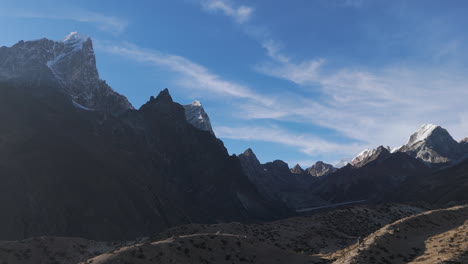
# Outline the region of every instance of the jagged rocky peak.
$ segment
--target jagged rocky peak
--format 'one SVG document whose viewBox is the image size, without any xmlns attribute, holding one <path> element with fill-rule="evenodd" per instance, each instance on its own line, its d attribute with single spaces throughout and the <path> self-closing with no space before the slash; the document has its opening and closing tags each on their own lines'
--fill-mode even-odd
<svg viewBox="0 0 468 264">
<path fill-rule="evenodd" d="M 160 92 L 156 98 L 153 97 L 153 95 L 150 99 L 150 101 L 154 101 L 153 100 L 158 103 L 173 103 L 173 100 L 171 95 L 170 94 L 168 89 L 166 88 Z"/>
<path fill-rule="evenodd" d="M 183 107 L 181 105 L 174 102 L 167 88 L 161 90 L 156 97 L 152 96 L 150 98 L 147 102 L 140 107 L 139 111 L 144 112 L 147 116 L 151 116 L 153 118 L 160 118 L 172 120 L 172 122 L 182 122 L 186 123 L 184 111 Z"/>
<path fill-rule="evenodd" d="M 96 65 L 96 60 L 91 37 L 76 32 L 72 32 L 62 40 L 58 41 L 49 40 L 45 38 L 32 41 L 21 41 L 9 48 L 2 48 L 0 56 L 0 81 L 7 82 L 15 82 L 31 84 L 36 86 L 51 85 L 58 88 L 69 96 L 77 107 L 86 109 L 116 113 L 122 112 L 129 109 L 133 109 L 127 98 L 117 93 L 104 81 L 100 79 Z"/>
<path fill-rule="evenodd" d="M 389 147 L 379 146 L 378 148 L 370 150 L 371 149 L 366 149 L 364 150 L 355 157 L 350 163 L 352 166 L 357 167 L 361 167 L 370 162 L 379 158 L 386 157 L 391 154 L 391 148 Z"/>
<path fill-rule="evenodd" d="M 190 104 L 186 105 L 184 105 L 185 113 L 187 121 L 196 128 L 205 131 L 207 131 L 214 135 L 214 134 L 210 120 L 209 116 L 208 115 L 205 111 L 201 103 L 201 102 L 196 100 Z"/>
<path fill-rule="evenodd" d="M 296 174 L 303 174 L 305 172 L 299 164 L 297 164 L 291 169 L 291 173 Z"/>
<path fill-rule="evenodd" d="M 306 169 L 306 172 L 310 175 L 316 177 L 320 177 L 325 176 L 332 173 L 336 171 L 336 169 L 333 165 L 325 163 L 322 161 L 317 161 L 314 165 L 309 168 Z"/>
<path fill-rule="evenodd" d="M 238 156 L 241 161 L 246 161 L 260 165 L 260 163 L 255 154 L 251 148 L 247 148 L 243 153 Z"/>
<path fill-rule="evenodd" d="M 256 156 L 251 148 L 246 149 L 243 153 L 243 155 L 247 156 L 251 156 L 256 158 Z"/>
</svg>

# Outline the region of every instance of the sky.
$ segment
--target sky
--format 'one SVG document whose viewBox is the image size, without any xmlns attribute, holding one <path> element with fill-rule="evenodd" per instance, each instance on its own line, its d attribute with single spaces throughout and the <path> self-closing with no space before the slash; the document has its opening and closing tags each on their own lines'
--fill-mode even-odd
<svg viewBox="0 0 468 264">
<path fill-rule="evenodd" d="M 319 160 L 334 164 L 343 159 L 350 159 L 366 148 L 374 148 L 380 145 L 396 147 L 406 143 L 411 135 L 424 123 L 442 125 L 457 141 L 468 136 L 468 18 L 468 2 L 461 0 L 432 1 L 428 0 L 293 0 L 289 1 L 253 0 L 89 1 L 0 0 L 0 46 L 10 46 L 21 40 L 47 39 L 60 40 L 74 30 L 92 37 L 100 76 L 115 90 L 125 95 L 136 109 L 167 87 L 175 101 L 185 105 L 199 99 L 209 115 L 216 135 L 222 139 L 230 154 L 238 154 L 251 147 L 261 162 L 283 159 L 292 167 L 297 163 L 306 168 Z"/>
</svg>

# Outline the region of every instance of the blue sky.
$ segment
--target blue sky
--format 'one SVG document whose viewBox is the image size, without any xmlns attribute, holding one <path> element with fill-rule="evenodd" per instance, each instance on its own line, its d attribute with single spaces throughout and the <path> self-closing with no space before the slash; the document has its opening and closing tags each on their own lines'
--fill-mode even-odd
<svg viewBox="0 0 468 264">
<path fill-rule="evenodd" d="M 468 95 L 467 52 L 468 2 L 461 0 L 434 1 L 334 0 L 296 0 L 292 1 L 248 0 L 101 1 L 21 1 L 3 0 L 0 12 L 0 46 L 10 46 L 18 41 L 44 38 L 60 40 L 73 30 L 90 35 L 94 42 L 100 76 L 117 91 L 127 96 L 136 109 L 152 95 L 167 87 L 177 102 L 186 104 L 199 99 L 210 116 L 215 132 L 224 142 L 230 153 L 240 153 L 250 146 L 262 162 L 280 159 L 287 161 L 291 167 L 297 162 L 306 167 L 318 160 L 334 163 L 343 158 L 351 158 L 363 149 L 386 145 L 394 147 L 404 144 L 412 133 L 425 123 L 434 123 L 444 126 L 458 141 L 468 135 Z"/>
</svg>

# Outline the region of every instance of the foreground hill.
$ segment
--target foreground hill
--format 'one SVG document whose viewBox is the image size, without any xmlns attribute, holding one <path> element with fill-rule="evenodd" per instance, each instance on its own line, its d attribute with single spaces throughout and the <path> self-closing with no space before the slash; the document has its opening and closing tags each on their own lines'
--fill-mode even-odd
<svg viewBox="0 0 468 264">
<path fill-rule="evenodd" d="M 356 244 L 336 254 L 339 258 L 334 263 L 340 263 L 344 264 L 355 263 L 468 263 L 468 206 L 464 205 L 445 209 L 435 210 L 412 216 L 399 220 L 382 228 L 365 238 L 361 244 Z"/>
</svg>

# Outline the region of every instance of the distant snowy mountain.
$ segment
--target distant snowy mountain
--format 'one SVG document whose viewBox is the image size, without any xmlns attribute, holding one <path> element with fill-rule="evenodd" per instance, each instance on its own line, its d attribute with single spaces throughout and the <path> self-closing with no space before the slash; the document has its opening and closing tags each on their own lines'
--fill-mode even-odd
<svg viewBox="0 0 468 264">
<path fill-rule="evenodd" d="M 214 135 L 209 117 L 207 113 L 205 112 L 201 102 L 197 101 L 195 101 L 190 104 L 184 106 L 185 111 L 186 119 L 190 124 L 199 129 L 205 131 L 207 131 Z"/>
<path fill-rule="evenodd" d="M 358 154 L 350 163 L 352 166 L 357 167 L 361 167 L 383 155 L 386 156 L 390 155 L 390 151 L 391 151 L 390 147 L 386 147 L 380 146 L 378 148 L 374 149 L 371 150 L 367 149 Z"/>
<path fill-rule="evenodd" d="M 449 133 L 443 128 L 439 126 L 431 124 L 425 124 L 416 132 L 412 134 L 407 144 L 398 149 L 397 152 L 404 152 L 429 164 L 436 165 L 449 164 L 457 161 L 466 155 L 466 150 L 464 150 L 463 143 L 459 143 L 453 139 Z"/>
<path fill-rule="evenodd" d="M 67 94 L 71 97 L 77 107 L 90 110 L 94 110 L 117 113 L 133 108 L 126 97 L 116 92 L 102 80 L 99 77 L 98 71 L 96 67 L 96 61 L 91 38 L 73 31 L 61 41 L 53 41 L 45 38 L 32 41 L 21 41 L 11 47 L 0 47 L 0 81 L 19 83 L 25 83 L 30 85 L 43 86 L 58 86 Z"/>
<path fill-rule="evenodd" d="M 468 137 L 457 143 L 446 130 L 439 126 L 431 124 L 423 124 L 419 130 L 411 135 L 407 144 L 395 148 L 385 147 L 378 147 L 380 148 L 384 148 L 391 153 L 403 152 L 426 163 L 427 164 L 433 166 L 453 164 L 468 155 Z M 365 149 L 349 163 L 355 167 L 363 166 L 365 164 L 375 155 L 378 149 Z"/>
</svg>

